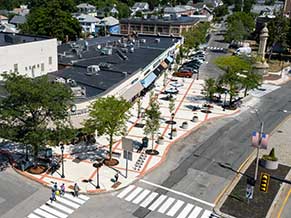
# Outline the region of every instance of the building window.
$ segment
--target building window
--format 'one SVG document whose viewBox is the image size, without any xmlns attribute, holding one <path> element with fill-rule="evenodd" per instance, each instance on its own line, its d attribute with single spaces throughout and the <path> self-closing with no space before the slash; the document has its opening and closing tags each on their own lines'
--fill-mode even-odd
<svg viewBox="0 0 291 218">
<path fill-rule="evenodd" d="M 14 72 L 18 72 L 18 64 L 14 64 Z"/>
<path fill-rule="evenodd" d="M 41 63 L 41 71 L 44 72 L 44 63 Z"/>
<path fill-rule="evenodd" d="M 41 67 L 39 66 L 41 65 L 37 64 L 37 68 Z"/>
<path fill-rule="evenodd" d="M 27 69 L 29 68 L 25 67 L 25 71 L 29 70 Z"/>
<path fill-rule="evenodd" d="M 52 57 L 50 55 L 49 60 L 49 65 L 53 64 L 52 63 Z"/>
</svg>

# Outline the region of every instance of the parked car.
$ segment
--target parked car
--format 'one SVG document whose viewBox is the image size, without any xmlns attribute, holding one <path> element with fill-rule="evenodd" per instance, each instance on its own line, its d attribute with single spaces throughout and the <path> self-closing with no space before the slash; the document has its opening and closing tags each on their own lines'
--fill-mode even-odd
<svg viewBox="0 0 291 218">
<path fill-rule="evenodd" d="M 195 69 L 199 69 L 200 67 L 200 65 L 192 63 L 186 63 L 185 65 L 184 63 L 182 67 L 190 67 Z"/>
<path fill-rule="evenodd" d="M 196 74 L 200 71 L 199 70 L 191 67 L 182 67 L 178 70 L 181 71 L 190 71 L 195 74 Z"/>
<path fill-rule="evenodd" d="M 190 78 L 193 76 L 193 72 L 185 70 L 186 71 L 179 71 L 174 73 L 173 76 L 179 77 L 183 77 Z"/>
<path fill-rule="evenodd" d="M 201 54 L 200 55 L 196 55 L 192 57 L 195 58 L 205 61 L 205 55 Z"/>
<path fill-rule="evenodd" d="M 195 62 L 200 63 L 201 63 L 201 64 L 205 61 L 201 59 L 195 57 L 195 58 L 192 59 L 191 62 Z"/>
</svg>

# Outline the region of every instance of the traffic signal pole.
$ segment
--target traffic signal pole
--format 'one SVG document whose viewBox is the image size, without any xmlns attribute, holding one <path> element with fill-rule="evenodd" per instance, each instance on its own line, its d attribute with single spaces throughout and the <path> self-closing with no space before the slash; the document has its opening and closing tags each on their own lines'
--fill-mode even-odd
<svg viewBox="0 0 291 218">
<path fill-rule="evenodd" d="M 264 123 L 262 120 L 260 126 L 259 139 L 259 143 L 257 148 L 255 149 L 257 149 L 256 156 L 256 164 L 255 171 L 254 180 L 257 181 L 258 173 L 259 157 L 259 150 L 261 146 L 262 137 L 263 131 Z"/>
</svg>

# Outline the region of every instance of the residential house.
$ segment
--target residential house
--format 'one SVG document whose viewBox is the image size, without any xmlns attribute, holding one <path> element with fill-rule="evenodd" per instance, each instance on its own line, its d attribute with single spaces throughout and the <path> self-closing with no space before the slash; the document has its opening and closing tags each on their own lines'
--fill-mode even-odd
<svg viewBox="0 0 291 218">
<path fill-rule="evenodd" d="M 97 18 L 91 15 L 87 14 L 74 14 L 73 16 L 79 21 L 82 27 L 82 31 L 88 33 L 96 33 L 98 32 L 96 28 L 98 23 L 100 22 L 100 19 Z"/>
<path fill-rule="evenodd" d="M 96 27 L 98 30 L 98 31 L 102 28 L 106 28 L 104 29 L 106 33 L 117 34 L 115 33 L 120 33 L 120 29 L 119 20 L 111 16 L 107 17 L 106 17 L 100 20 L 98 24 L 97 23 Z"/>
<path fill-rule="evenodd" d="M 149 11 L 149 4 L 146 2 L 137 2 L 129 9 L 132 11 L 131 16 L 133 16 L 138 12 L 144 12 Z"/>
<path fill-rule="evenodd" d="M 96 7 L 87 3 L 82 3 L 78 5 L 77 4 L 78 12 L 80 12 L 78 13 L 85 14 L 93 16 L 97 16 L 96 9 Z"/>
<path fill-rule="evenodd" d="M 20 5 L 20 7 L 18 8 L 14 8 L 12 12 L 13 13 L 21 16 L 25 16 L 29 14 L 30 10 L 29 10 L 27 5 Z"/>
<path fill-rule="evenodd" d="M 119 12 L 116 8 L 116 6 L 114 6 L 110 9 L 109 13 L 111 13 L 109 14 L 115 17 L 117 17 L 119 13 Z"/>
<path fill-rule="evenodd" d="M 193 7 L 188 5 L 178 5 L 174 7 L 165 7 L 164 10 L 164 15 L 167 16 L 172 16 L 176 17 L 183 16 L 188 16 L 195 15 L 193 14 L 197 11 L 196 8 Z"/>
<path fill-rule="evenodd" d="M 257 14 L 267 16 L 274 16 L 275 13 L 281 11 L 283 7 L 283 4 L 278 2 L 279 3 L 277 3 L 273 5 L 266 5 L 256 4 L 252 6 L 251 12 Z"/>
<path fill-rule="evenodd" d="M 9 22 L 9 23 L 15 25 L 18 29 L 19 25 L 20 25 L 25 23 L 27 19 L 26 20 L 26 16 L 19 15 L 15 15 Z"/>
</svg>

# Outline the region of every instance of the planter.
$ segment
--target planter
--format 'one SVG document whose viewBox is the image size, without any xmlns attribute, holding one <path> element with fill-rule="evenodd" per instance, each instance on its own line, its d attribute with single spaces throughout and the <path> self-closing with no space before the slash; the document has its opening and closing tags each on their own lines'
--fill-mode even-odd
<svg viewBox="0 0 291 218">
<path fill-rule="evenodd" d="M 194 115 L 196 116 L 193 116 L 192 121 L 194 122 L 198 122 L 198 116 Z"/>
<path fill-rule="evenodd" d="M 189 128 L 188 127 L 188 123 L 187 122 L 183 122 L 182 124 L 182 128 L 185 129 Z"/>
<path fill-rule="evenodd" d="M 262 159 L 260 159 L 260 163 L 264 168 L 272 170 L 276 170 L 278 167 L 279 162 L 277 161 Z"/>
</svg>

